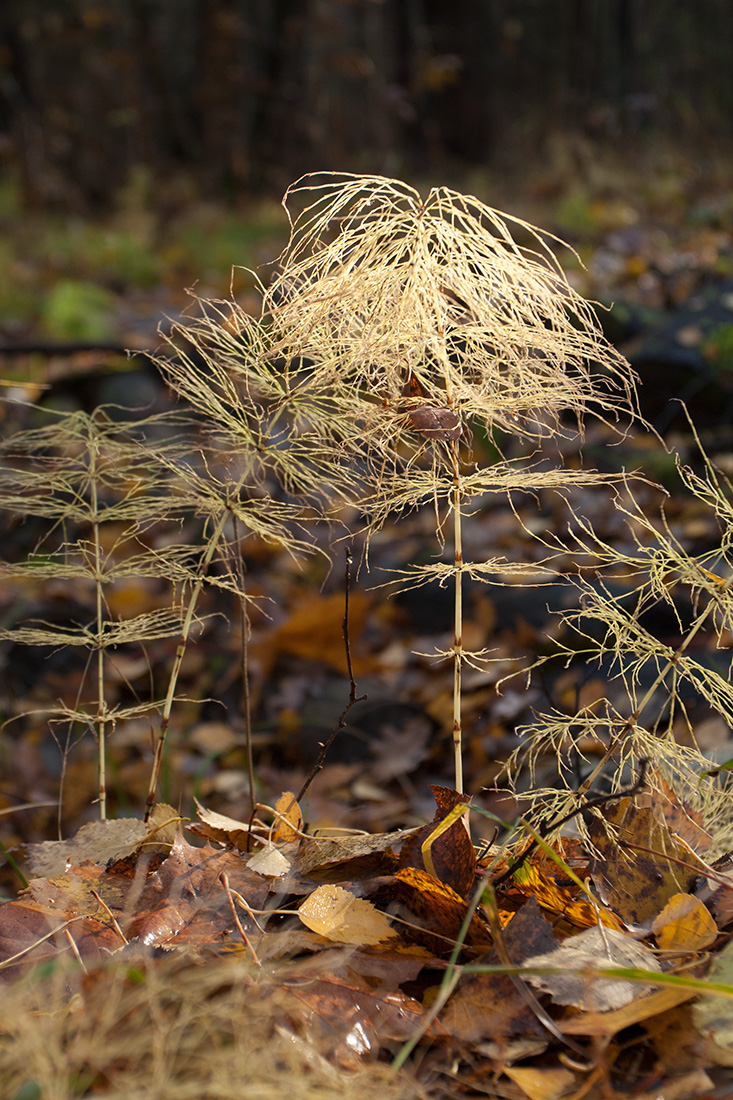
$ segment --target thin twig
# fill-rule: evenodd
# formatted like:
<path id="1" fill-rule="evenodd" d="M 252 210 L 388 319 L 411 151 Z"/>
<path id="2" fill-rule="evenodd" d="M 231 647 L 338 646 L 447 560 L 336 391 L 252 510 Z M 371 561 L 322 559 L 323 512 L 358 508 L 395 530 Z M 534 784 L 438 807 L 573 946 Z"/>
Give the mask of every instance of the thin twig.
<path id="1" fill-rule="evenodd" d="M 68 928 L 65 928 L 64 932 L 73 953 L 84 973 L 88 975 L 88 971 L 75 941 Z"/>
<path id="2" fill-rule="evenodd" d="M 129 941 L 122 931 L 118 922 L 115 916 L 109 907 L 97 891 L 93 889 L 90 892 L 95 899 L 102 907 L 106 911 L 110 918 L 113 926 L 115 930 L 125 945 L 129 945 Z"/>
<path id="3" fill-rule="evenodd" d="M 261 967 L 261 963 L 257 956 L 245 930 L 242 925 L 237 912 L 226 872 L 222 872 L 219 877 L 225 891 L 231 910 L 235 924 L 256 966 Z"/>
<path id="4" fill-rule="evenodd" d="M 557 819 L 546 822 L 539 827 L 537 831 L 540 838 L 545 837 L 580 814 L 590 810 L 627 796 L 633 796 L 644 788 L 646 781 L 646 774 L 649 764 L 649 759 L 642 759 L 639 763 L 639 772 L 634 782 L 630 786 L 608 794 L 598 795 L 586 800 L 571 811 Z M 492 884 L 493 889 L 502 884 L 513 876 L 518 869 L 538 846 L 539 841 L 534 838 L 524 850 Z"/>
<path id="5" fill-rule="evenodd" d="M 327 741 L 322 744 L 319 756 L 310 774 L 295 798 L 295 802 L 300 803 L 316 776 L 323 768 L 326 757 L 337 735 L 345 726 L 348 713 L 355 704 L 366 699 L 366 694 L 356 697 L 357 687 L 353 670 L 350 643 L 349 618 L 349 602 L 352 558 L 351 551 L 347 548 L 345 555 L 345 607 L 342 625 L 345 649 L 346 662 L 350 686 L 350 692 L 348 701 Z"/>

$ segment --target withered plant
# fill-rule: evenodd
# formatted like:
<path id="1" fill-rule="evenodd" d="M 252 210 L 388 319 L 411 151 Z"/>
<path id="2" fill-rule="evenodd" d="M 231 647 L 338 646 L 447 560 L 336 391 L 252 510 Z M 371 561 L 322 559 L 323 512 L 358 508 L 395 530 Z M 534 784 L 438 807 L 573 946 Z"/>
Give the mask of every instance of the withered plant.
<path id="1" fill-rule="evenodd" d="M 486 495 L 561 488 L 595 480 L 600 475 L 524 458 L 481 465 L 471 447 L 474 435 L 490 438 L 501 428 L 532 441 L 561 433 L 561 414 L 571 413 L 578 428 L 589 405 L 602 414 L 629 413 L 634 398 L 633 377 L 626 363 L 603 338 L 592 309 L 569 285 L 551 248 L 556 242 L 531 225 L 488 208 L 476 199 L 445 188 L 433 188 L 424 199 L 406 184 L 379 177 L 306 177 L 289 189 L 284 205 L 305 207 L 292 221 L 292 234 L 278 273 L 264 293 L 262 315 L 274 353 L 286 363 L 299 365 L 307 391 L 323 395 L 338 412 L 341 453 L 360 473 L 350 487 L 352 499 L 367 516 L 367 536 L 383 525 L 387 518 L 429 504 L 435 508 L 437 541 L 443 547 L 446 529 L 451 531 L 453 560 L 413 565 L 396 578 L 406 587 L 452 583 L 454 591 L 453 639 L 440 656 L 453 662 L 453 735 L 456 789 L 463 790 L 461 676 L 465 664 L 483 667 L 485 652 L 472 652 L 463 646 L 463 578 L 485 581 L 529 575 L 535 567 L 498 556 L 484 561 L 464 561 L 462 526 Z"/>
<path id="2" fill-rule="evenodd" d="M 700 554 L 691 553 L 683 530 L 674 530 L 666 515 L 663 498 L 655 509 L 637 502 L 632 485 L 621 486 L 613 502 L 616 514 L 624 519 L 625 536 L 613 543 L 599 536 L 585 517 L 572 516 L 571 540 L 564 540 L 564 549 L 575 555 L 579 570 L 569 581 L 578 590 L 573 609 L 562 613 L 564 633 L 554 656 L 539 661 L 582 662 L 598 669 L 608 684 L 605 698 L 568 714 L 558 709 L 538 714 L 534 722 L 519 731 L 523 746 L 516 752 L 510 766 L 528 765 L 529 783 L 522 797 L 531 803 L 533 817 L 546 823 L 581 805 L 592 788 L 617 792 L 648 762 L 644 782 L 658 795 L 664 795 L 668 783 L 691 812 L 700 813 L 712 835 L 715 851 L 727 851 L 733 831 L 729 760 L 711 758 L 709 747 L 699 745 L 695 727 L 701 721 L 717 717 L 727 729 L 733 728 L 733 659 L 729 653 L 733 634 L 733 485 L 707 456 L 691 424 L 701 464 L 701 473 L 675 458 L 682 490 L 714 516 L 719 532 L 719 543 Z M 541 761 L 554 760 L 559 781 L 550 787 L 537 782 Z M 560 539 L 546 539 L 547 550 L 560 548 Z M 660 636 L 658 624 L 660 619 L 667 624 L 666 636 Z"/>
<path id="3" fill-rule="evenodd" d="M 59 580 L 71 587 L 77 608 L 68 622 L 54 623 L 19 614 L 18 622 L 0 630 L 0 640 L 54 650 L 69 646 L 86 650 L 87 660 L 75 700 L 63 699 L 49 705 L 47 719 L 65 753 L 76 739 L 91 731 L 98 744 L 98 797 L 101 818 L 107 815 L 107 744 L 110 734 L 124 723 L 146 717 L 157 730 L 145 816 L 153 805 L 182 662 L 192 631 L 200 626 L 200 596 L 205 586 L 225 589 L 246 608 L 248 597 L 240 571 L 232 565 L 249 536 L 298 554 L 312 548 L 298 527 L 305 506 L 291 493 L 295 485 L 303 492 L 326 476 L 315 453 L 296 454 L 284 430 L 267 433 L 266 416 L 254 400 L 252 371 L 249 420 L 240 401 L 236 437 L 228 433 L 223 408 L 217 421 L 180 413 L 120 422 L 108 409 L 55 415 L 49 425 L 10 436 L 0 447 L 0 506 L 17 521 L 36 528 L 35 540 L 25 560 L 0 562 L 0 575 L 14 578 L 31 606 L 34 586 Z M 144 658 L 146 645 L 164 638 L 179 639 L 163 698 L 144 698 L 129 705 L 109 704 L 107 684 L 118 646 L 134 646 Z M 116 587 L 133 579 L 157 579 L 162 587 L 156 608 L 127 616 L 113 598 Z"/>

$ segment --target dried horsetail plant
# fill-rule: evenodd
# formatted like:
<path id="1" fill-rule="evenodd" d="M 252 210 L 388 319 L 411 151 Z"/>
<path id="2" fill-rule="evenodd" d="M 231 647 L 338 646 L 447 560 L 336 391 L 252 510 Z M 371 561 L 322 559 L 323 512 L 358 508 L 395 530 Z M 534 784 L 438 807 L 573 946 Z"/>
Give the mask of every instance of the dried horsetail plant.
<path id="1" fill-rule="evenodd" d="M 601 413 L 632 412 L 635 381 L 627 363 L 603 338 L 591 307 L 570 287 L 544 235 L 533 226 L 490 209 L 476 199 L 445 188 L 433 188 L 424 199 L 407 184 L 375 176 L 305 176 L 288 190 L 283 204 L 305 206 L 292 221 L 291 240 L 281 259 L 281 270 L 264 294 L 263 309 L 274 352 L 287 363 L 308 363 L 307 389 L 327 396 L 351 427 L 338 435 L 362 465 L 357 501 L 369 518 L 369 532 L 383 524 L 388 515 L 431 501 L 451 517 L 454 562 L 415 567 L 402 576 L 408 586 L 452 580 L 454 588 L 453 643 L 442 655 L 454 662 L 453 735 L 456 789 L 462 791 L 461 674 L 463 663 L 480 664 L 483 655 L 463 649 L 462 577 L 483 578 L 508 568 L 506 561 L 464 562 L 461 520 L 473 501 L 485 494 L 587 482 L 599 476 L 582 471 L 534 469 L 502 461 L 487 469 L 471 468 L 470 435 L 478 426 L 490 436 L 496 426 L 531 437 L 559 431 L 560 413 L 570 411 L 580 420 L 590 404 Z M 530 244 L 520 245 L 512 234 L 524 237 Z M 439 538 L 445 520 L 438 518 Z"/>
<path id="2" fill-rule="evenodd" d="M 200 316 L 173 326 L 166 338 L 172 353 L 158 362 L 168 381 L 199 415 L 206 441 L 198 464 L 176 463 L 179 487 L 189 506 L 207 517 L 204 546 L 197 575 L 190 586 L 179 642 L 162 710 L 146 804 L 146 821 L 152 812 L 180 671 L 201 593 L 206 583 L 221 583 L 207 575 L 215 556 L 230 563 L 224 568 L 228 586 L 238 596 L 245 618 L 248 597 L 243 582 L 243 571 L 230 564 L 241 554 L 240 542 L 252 535 L 297 557 L 318 549 L 307 532 L 324 517 L 324 502 L 343 494 L 353 475 L 339 453 L 339 432 L 345 431 L 338 409 L 329 396 L 309 389 L 306 364 L 285 362 L 273 355 L 266 327 L 232 302 L 199 301 Z M 250 714 L 244 713 L 251 803 L 255 807 Z M 250 705 L 245 687 L 245 709 Z"/>
<path id="3" fill-rule="evenodd" d="M 176 637 L 181 628 L 182 610 L 175 592 L 190 583 L 196 547 L 172 543 L 161 554 L 149 546 L 147 537 L 152 526 L 171 535 L 180 525 L 181 501 L 175 498 L 166 466 L 173 466 L 188 449 L 188 424 L 181 415 L 163 414 L 128 423 L 115 418 L 116 410 L 100 407 L 91 412 L 53 413 L 51 423 L 9 436 L 0 447 L 0 509 L 27 521 L 37 540 L 22 562 L 0 561 L 0 575 L 15 579 L 18 593 L 33 592 L 38 584 L 71 586 L 75 609 L 67 621 L 31 620 L 0 630 L 0 639 L 19 645 L 47 647 L 49 651 L 68 647 L 87 654 L 86 665 L 73 702 L 64 696 L 46 709 L 50 729 L 92 731 L 97 741 L 98 797 L 100 817 L 107 816 L 107 741 L 112 730 L 156 713 L 157 701 L 110 702 L 108 680 L 118 646 L 144 648 L 157 640 Z M 123 618 L 113 597 L 119 587 L 143 581 L 167 583 L 174 593 L 169 605 L 143 610 Z M 143 442 L 146 436 L 157 437 L 155 452 Z"/>

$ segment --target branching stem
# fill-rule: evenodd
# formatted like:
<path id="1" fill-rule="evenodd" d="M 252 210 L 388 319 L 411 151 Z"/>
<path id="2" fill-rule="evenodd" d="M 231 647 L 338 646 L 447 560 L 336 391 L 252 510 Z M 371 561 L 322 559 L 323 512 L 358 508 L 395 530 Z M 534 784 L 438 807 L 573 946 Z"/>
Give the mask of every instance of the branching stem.
<path id="1" fill-rule="evenodd" d="M 344 613 L 342 625 L 347 669 L 350 685 L 349 698 L 333 730 L 326 741 L 322 744 L 319 756 L 310 774 L 298 793 L 294 801 L 300 803 L 316 776 L 323 768 L 326 757 L 339 732 L 344 728 L 349 711 L 356 703 L 367 699 L 366 695 L 356 696 L 357 687 L 353 670 L 350 642 L 349 611 L 352 555 L 347 547 L 345 558 L 344 582 L 345 586 Z"/>

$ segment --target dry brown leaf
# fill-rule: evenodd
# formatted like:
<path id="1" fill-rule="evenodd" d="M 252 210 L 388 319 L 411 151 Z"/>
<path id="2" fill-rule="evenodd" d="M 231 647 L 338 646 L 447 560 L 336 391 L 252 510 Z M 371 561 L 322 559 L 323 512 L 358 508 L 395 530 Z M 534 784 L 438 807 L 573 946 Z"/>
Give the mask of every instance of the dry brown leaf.
<path id="1" fill-rule="evenodd" d="M 28 866 L 32 876 L 50 878 L 62 874 L 71 866 L 77 866 L 86 862 L 92 862 L 102 865 L 125 858 L 135 852 L 147 835 L 148 829 L 143 820 L 132 818 L 122 818 L 115 820 L 95 821 L 82 826 L 72 839 L 61 841 L 50 841 L 28 845 L 26 849 Z"/>
<path id="2" fill-rule="evenodd" d="M 468 833 L 463 815 L 468 802 L 468 797 L 448 788 L 431 785 L 437 807 L 433 821 L 420 829 L 402 845 L 399 859 L 400 867 L 411 867 L 426 871 L 465 898 L 475 881 L 476 855 Z"/>
<path id="3" fill-rule="evenodd" d="M 709 1096 L 721 1095 L 716 1089 L 715 1084 L 709 1075 L 702 1069 L 695 1069 L 689 1073 L 664 1083 L 662 1097 L 666 1100 L 704 1100 Z M 636 1094 L 634 1100 L 660 1100 L 660 1086 L 656 1085 L 652 1090 Z"/>
<path id="4" fill-rule="evenodd" d="M 387 994 L 375 992 L 361 979 L 354 977 L 348 982 L 332 979 L 328 976 L 321 978 L 308 977 L 304 979 L 296 977 L 283 986 L 301 1006 L 300 1020 L 310 1042 L 338 1064 L 350 1069 L 357 1068 L 366 1059 L 376 1058 L 383 1043 L 390 1041 L 405 1042 L 422 1023 L 425 1012 L 419 1002 L 399 991 Z M 432 1024 L 427 1033 L 431 1037 L 444 1034 L 439 1024 Z M 288 1014 L 294 1016 L 293 1006 L 288 1004 Z"/>
<path id="5" fill-rule="evenodd" d="M 263 649 L 262 655 L 266 663 L 274 660 L 283 652 L 327 664 L 343 674 L 348 674 L 342 634 L 344 599 L 340 593 L 325 595 L 304 592 L 295 602 L 290 616 L 270 636 L 261 646 L 253 646 L 253 651 Z M 373 598 L 364 592 L 357 590 L 350 593 L 349 608 L 351 637 L 358 640 L 363 634 Z M 355 647 L 351 657 L 356 676 L 367 674 L 375 668 L 375 658 L 361 656 Z"/>
<path id="6" fill-rule="evenodd" d="M 667 986 L 637 998 L 619 1008 L 608 1011 L 588 1011 L 563 1021 L 559 1025 L 564 1033 L 571 1035 L 601 1035 L 609 1036 L 643 1021 L 649 1021 L 670 1010 L 694 998 L 697 991 L 674 986 Z"/>
<path id="7" fill-rule="evenodd" d="M 104 866 L 126 859 L 141 849 L 166 849 L 173 844 L 181 816 L 167 804 L 157 804 L 153 809 L 148 825 L 138 818 L 124 818 L 91 822 L 82 826 L 72 838 L 62 841 L 51 841 L 28 845 L 26 849 L 28 865 L 32 876 L 50 878 L 63 874 L 69 867 L 91 862 Z"/>
<path id="8" fill-rule="evenodd" d="M 246 851 L 251 843 L 250 828 L 249 824 L 207 809 L 194 799 L 201 823 L 192 823 L 188 827 L 191 832 L 206 839 L 219 841 L 242 851 Z"/>
<path id="9" fill-rule="evenodd" d="M 71 948 L 68 937 L 72 938 L 83 959 L 90 962 L 101 961 L 125 945 L 104 905 L 120 913 L 130 882 L 121 876 L 106 873 L 98 864 L 86 863 L 54 878 L 37 878 L 14 900 L 0 906 L 0 963 L 5 964 L 0 971 L 1 978 L 14 977 L 28 963 L 35 964 L 41 959 L 69 952 Z M 103 899 L 103 904 L 96 899 L 93 890 Z M 20 953 L 17 961 L 10 962 Z"/>
<path id="10" fill-rule="evenodd" d="M 230 890 L 238 892 L 254 910 L 261 909 L 267 899 L 269 887 L 265 879 L 249 870 L 246 859 L 238 852 L 215 849 L 211 847 L 194 848 L 179 837 L 170 854 L 158 869 L 147 878 L 126 931 L 130 939 L 137 937 L 148 946 L 167 947 L 211 945 L 221 947 L 233 942 L 241 942 L 222 879 L 226 875 Z M 249 933 L 257 929 L 244 908 L 238 908 L 239 921 Z"/>
<path id="11" fill-rule="evenodd" d="M 651 991 L 654 987 L 643 983 L 626 981 L 614 977 L 600 978 L 596 976 L 603 968 L 630 967 L 656 972 L 660 972 L 660 966 L 653 952 L 646 946 L 635 941 L 628 935 L 609 928 L 593 928 L 568 938 L 555 951 L 527 958 L 524 967 L 552 967 L 562 972 L 555 974 L 527 974 L 526 979 L 530 984 L 548 993 L 554 1002 L 598 1012 L 619 1008 Z"/>
<path id="12" fill-rule="evenodd" d="M 336 942 L 363 945 L 379 944 L 397 935 L 386 916 L 380 912 L 367 900 L 358 898 L 340 886 L 328 884 L 318 887 L 298 909 L 300 920 L 311 930 Z"/>
<path id="13" fill-rule="evenodd" d="M 394 876 L 374 882 L 374 892 L 370 894 L 380 907 L 393 909 L 408 924 L 410 935 L 438 954 L 451 950 L 459 935 L 468 910 L 467 902 L 451 888 L 424 871 L 410 867 L 400 869 Z M 487 950 L 491 944 L 491 934 L 482 914 L 474 912 L 466 930 L 463 942 L 468 948 Z"/>
<path id="14" fill-rule="evenodd" d="M 619 915 L 628 927 L 648 929 L 672 896 L 689 891 L 695 879 L 707 869 L 706 865 L 681 838 L 674 834 L 646 794 L 634 799 L 627 797 L 603 808 L 604 821 L 593 818 L 587 823 L 595 854 L 591 861 L 591 873 L 602 901 Z M 613 826 L 612 832 L 607 831 L 606 824 Z"/>
<path id="15" fill-rule="evenodd" d="M 473 1043 L 486 1039 L 512 1039 L 518 1035 L 541 1034 L 542 1030 L 516 983 L 510 976 L 488 972 L 473 974 L 463 980 L 449 1001 L 441 1017 L 443 1025 L 453 1037 L 465 1043 Z M 510 962 L 519 965 L 530 955 L 551 951 L 558 945 L 551 926 L 542 913 L 535 899 L 531 899 L 516 913 L 503 931 L 504 947 Z M 501 962 L 495 947 L 485 959 L 479 960 L 479 964 L 496 965 Z"/>
<path id="16" fill-rule="evenodd" d="M 708 947 L 717 940 L 718 930 L 714 920 L 706 906 L 698 899 L 689 894 L 680 893 L 673 896 L 652 924 L 652 931 L 656 938 L 659 948 L 666 951 L 683 952 L 698 952 Z"/>
<path id="17" fill-rule="evenodd" d="M 400 830 L 390 833 L 367 835 L 348 835 L 334 838 L 328 837 L 306 837 L 302 840 L 297 859 L 297 870 L 303 875 L 332 874 L 338 866 L 340 877 L 354 877 L 368 872 L 373 874 L 384 866 L 384 871 L 391 871 L 398 861 L 394 853 L 406 839 L 415 834 L 416 830 Z"/>

